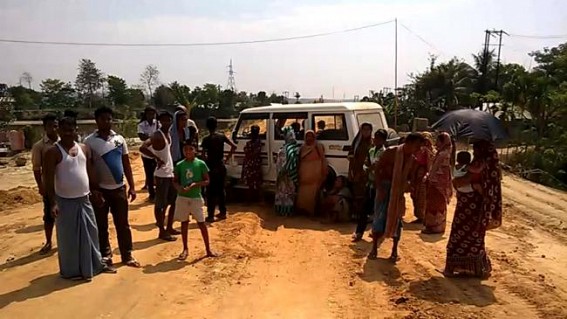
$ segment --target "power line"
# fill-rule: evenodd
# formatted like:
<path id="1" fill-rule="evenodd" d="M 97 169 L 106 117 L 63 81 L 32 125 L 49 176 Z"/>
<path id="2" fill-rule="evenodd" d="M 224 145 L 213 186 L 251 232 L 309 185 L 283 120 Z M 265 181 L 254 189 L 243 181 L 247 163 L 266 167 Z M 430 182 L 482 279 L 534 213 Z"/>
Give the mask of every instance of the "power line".
<path id="1" fill-rule="evenodd" d="M 184 47 L 207 46 L 214 46 L 237 45 L 264 43 L 288 41 L 328 36 L 337 34 L 353 32 L 376 27 L 391 23 L 395 20 L 390 20 L 388 21 L 366 25 L 359 27 L 336 31 L 305 35 L 267 39 L 255 40 L 220 42 L 183 43 L 117 43 L 95 42 L 73 42 L 51 41 L 36 41 L 28 40 L 6 39 L 0 39 L 0 43 L 36 44 L 43 45 L 56 45 L 79 46 L 95 46 L 118 47 Z"/>
<path id="2" fill-rule="evenodd" d="M 567 38 L 567 34 L 559 35 L 525 35 L 513 34 L 509 34 L 509 36 L 514 37 L 526 38 L 537 39 L 558 39 Z"/>
<path id="3" fill-rule="evenodd" d="M 398 23 L 411 34 L 413 35 L 425 44 L 436 51 L 443 54 L 444 53 L 440 50 L 438 48 L 418 34 L 410 29 L 410 28 L 406 26 L 402 23 Z"/>

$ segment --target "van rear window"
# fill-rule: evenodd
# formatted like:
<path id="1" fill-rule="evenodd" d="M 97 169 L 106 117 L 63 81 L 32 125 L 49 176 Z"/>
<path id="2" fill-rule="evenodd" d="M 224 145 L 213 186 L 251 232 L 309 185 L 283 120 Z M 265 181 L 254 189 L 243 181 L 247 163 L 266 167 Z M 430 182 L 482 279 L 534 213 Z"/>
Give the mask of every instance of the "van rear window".
<path id="1" fill-rule="evenodd" d="M 373 130 L 384 128 L 384 124 L 382 120 L 382 117 L 380 113 L 376 112 L 377 113 L 363 113 L 357 114 L 357 118 L 358 124 L 359 126 L 363 124 L 364 123 L 369 123 L 373 126 Z"/>

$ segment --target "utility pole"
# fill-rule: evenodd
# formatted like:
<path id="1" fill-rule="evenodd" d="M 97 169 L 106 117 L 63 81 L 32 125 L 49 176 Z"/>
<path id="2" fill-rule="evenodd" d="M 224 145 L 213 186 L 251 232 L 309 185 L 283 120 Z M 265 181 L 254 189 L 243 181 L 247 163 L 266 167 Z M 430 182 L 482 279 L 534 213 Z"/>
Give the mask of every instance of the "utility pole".
<path id="1" fill-rule="evenodd" d="M 509 34 L 502 30 L 497 31 L 495 30 L 491 31 L 496 34 L 498 34 L 499 38 L 498 48 L 497 61 L 496 71 L 495 78 L 495 88 L 498 89 L 498 85 L 500 66 L 501 49 L 502 45 L 502 36 L 503 34 L 507 35 Z"/>
<path id="2" fill-rule="evenodd" d="M 493 88 L 498 90 L 498 84 L 500 68 L 502 40 L 502 34 L 508 35 L 508 33 L 502 30 L 498 30 L 492 29 L 494 30 L 485 30 L 485 38 L 483 54 L 483 62 L 481 71 L 483 75 L 486 75 L 488 71 L 488 57 L 490 53 L 490 38 L 493 37 L 498 36 L 498 44 L 497 61 L 495 73 L 495 80 Z"/>
<path id="3" fill-rule="evenodd" d="M 395 60 L 394 89 L 394 93 L 397 89 L 398 85 L 398 26 L 397 17 L 395 20 Z M 397 96 L 395 96 L 394 103 L 394 108 L 395 112 L 394 117 L 394 127 L 397 131 L 398 108 L 398 103 Z"/>

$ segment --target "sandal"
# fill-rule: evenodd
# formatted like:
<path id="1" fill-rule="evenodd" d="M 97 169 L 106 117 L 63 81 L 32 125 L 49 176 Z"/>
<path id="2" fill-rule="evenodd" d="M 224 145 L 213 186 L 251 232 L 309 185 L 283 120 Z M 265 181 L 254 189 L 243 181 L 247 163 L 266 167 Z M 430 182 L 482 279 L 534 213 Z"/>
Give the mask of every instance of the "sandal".
<path id="1" fill-rule="evenodd" d="M 52 244 L 50 243 L 46 243 L 40 250 L 39 254 L 42 255 L 48 254 L 52 249 Z"/>
<path id="2" fill-rule="evenodd" d="M 165 232 L 161 234 L 157 237 L 160 239 L 167 241 L 175 241 L 176 239 L 175 237 L 171 236 L 172 235 L 167 232 Z"/>
<path id="3" fill-rule="evenodd" d="M 181 233 L 181 232 L 175 229 L 168 229 L 167 232 L 171 235 L 180 235 Z"/>
<path id="4" fill-rule="evenodd" d="M 189 251 L 185 250 L 177 257 L 178 261 L 185 261 L 188 257 L 188 252 Z"/>
<path id="5" fill-rule="evenodd" d="M 132 258 L 131 259 L 123 263 L 127 266 L 135 268 L 141 268 L 141 265 L 136 259 Z"/>
<path id="6" fill-rule="evenodd" d="M 115 267 L 104 264 L 103 268 L 101 272 L 104 273 L 111 274 L 115 274 L 117 273 L 117 269 Z"/>

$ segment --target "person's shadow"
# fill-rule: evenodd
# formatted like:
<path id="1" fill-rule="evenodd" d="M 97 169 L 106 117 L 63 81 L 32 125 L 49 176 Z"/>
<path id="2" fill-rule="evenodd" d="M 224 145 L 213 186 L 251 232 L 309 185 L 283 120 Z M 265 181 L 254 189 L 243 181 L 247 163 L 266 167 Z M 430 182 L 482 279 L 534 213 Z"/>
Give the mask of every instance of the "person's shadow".
<path id="1" fill-rule="evenodd" d="M 63 290 L 81 284 L 86 283 L 86 281 L 75 281 L 63 279 L 56 273 L 33 279 L 26 287 L 0 295 L 0 310 L 12 303 L 26 301 L 26 300 L 38 298 L 46 296 L 56 291 Z"/>
<path id="2" fill-rule="evenodd" d="M 35 262 L 53 255 L 57 252 L 57 248 L 54 248 L 46 254 L 42 255 L 38 252 L 34 252 L 28 255 L 29 256 L 22 257 L 18 259 L 12 260 L 0 265 L 0 271 L 3 271 L 10 268 L 18 266 L 22 266 L 31 263 Z"/>
<path id="3" fill-rule="evenodd" d="M 365 263 L 363 268 L 363 272 L 359 274 L 360 279 L 369 282 L 381 281 L 392 287 L 397 287 L 402 286 L 403 282 L 400 271 L 393 262 L 386 258 L 380 257 L 374 260 L 368 258 Z"/>
<path id="4" fill-rule="evenodd" d="M 455 303 L 471 305 L 483 307 L 493 304 L 497 301 L 494 292 L 494 287 L 483 285 L 480 279 L 470 278 L 456 278 L 432 277 L 426 280 L 411 282 L 409 288 L 409 293 L 418 299 L 432 301 L 436 303 L 446 304 Z"/>

